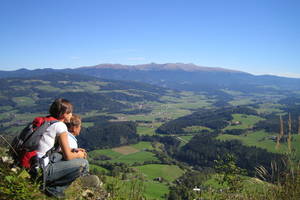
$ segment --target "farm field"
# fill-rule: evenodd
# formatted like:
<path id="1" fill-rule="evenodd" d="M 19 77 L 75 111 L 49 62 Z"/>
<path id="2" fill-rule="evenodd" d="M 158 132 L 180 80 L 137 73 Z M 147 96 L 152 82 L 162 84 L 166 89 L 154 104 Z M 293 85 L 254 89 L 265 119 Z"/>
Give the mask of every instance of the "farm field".
<path id="1" fill-rule="evenodd" d="M 249 104 L 254 103 L 253 99 L 251 98 L 239 98 L 241 99 L 236 99 L 229 102 L 232 106 L 236 106 L 245 105 Z"/>
<path id="2" fill-rule="evenodd" d="M 185 131 L 183 132 L 188 133 L 198 133 L 202 131 L 209 131 L 209 132 L 213 130 L 207 127 L 201 126 L 189 126 L 182 129 Z"/>
<path id="3" fill-rule="evenodd" d="M 148 161 L 158 161 L 158 160 L 152 152 L 145 151 L 148 149 L 149 150 L 153 149 L 153 148 L 150 142 L 141 142 L 136 144 L 127 146 L 123 146 L 115 148 L 109 149 L 96 150 L 89 152 L 89 156 L 96 161 L 97 157 L 104 156 L 106 156 L 110 158 L 110 160 L 106 160 L 105 162 L 114 162 L 112 163 L 118 162 L 125 163 L 130 165 L 132 164 L 139 163 L 141 164 Z"/>
<path id="4" fill-rule="evenodd" d="M 156 134 L 155 131 L 156 128 L 153 128 L 139 125 L 137 128 L 137 133 L 140 135 L 148 135 L 152 136 L 150 135 L 154 135 Z"/>
<path id="5" fill-rule="evenodd" d="M 151 199 L 159 200 L 163 200 L 165 199 L 164 195 L 168 194 L 169 190 L 168 186 L 166 184 L 150 181 L 145 181 L 144 184 L 145 190 L 143 194 L 148 198 Z"/>
<path id="6" fill-rule="evenodd" d="M 144 175 L 146 181 L 145 182 L 145 195 L 151 198 L 160 199 L 162 199 L 163 196 L 168 193 L 168 189 L 167 182 L 171 183 L 172 182 L 183 174 L 184 171 L 179 168 L 178 166 L 174 165 L 151 164 L 147 165 L 143 165 L 134 168 Z M 156 178 L 163 178 L 163 182 L 155 181 L 153 180 Z"/>
<path id="7" fill-rule="evenodd" d="M 249 146 L 254 146 L 265 149 L 270 152 L 283 154 L 288 152 L 288 148 L 286 143 L 281 143 L 279 149 L 276 149 L 276 142 L 271 139 L 272 136 L 277 136 L 278 134 L 277 133 L 271 134 L 268 133 L 264 131 L 257 131 L 255 132 L 251 132 L 241 135 L 235 135 L 223 134 L 218 136 L 217 139 L 224 140 L 224 141 L 229 140 L 237 140 L 241 141 L 244 145 Z M 295 152 L 297 159 L 300 159 L 300 145 L 299 147 L 300 141 L 300 135 L 292 135 L 292 147 L 295 151 Z"/>
<path id="8" fill-rule="evenodd" d="M 178 178 L 179 177 L 183 174 L 183 170 L 181 170 L 178 166 L 174 165 L 153 164 L 147 164 L 149 165 L 144 165 L 136 167 L 135 168 L 139 170 L 142 174 L 144 174 L 146 179 L 148 180 L 152 180 L 156 178 L 161 177 L 166 180 L 166 181 L 171 182 Z"/>
<path id="9" fill-rule="evenodd" d="M 153 153 L 144 151 L 140 151 L 135 153 L 124 155 L 123 155 L 115 159 L 108 161 L 110 162 L 114 162 L 130 164 L 140 163 L 141 164 L 148 161 L 148 162 L 153 161 L 158 161 L 158 160 Z"/>
<path id="10" fill-rule="evenodd" d="M 223 130 L 240 129 L 247 129 L 252 127 L 253 125 L 262 120 L 264 120 L 263 118 L 256 116 L 252 115 L 238 114 L 233 114 L 232 117 L 233 117 L 232 124 L 224 128 Z M 236 122 L 238 122 L 238 124 L 236 125 L 233 124 Z"/>
<path id="11" fill-rule="evenodd" d="M 136 171 L 135 173 L 143 176 L 144 195 L 150 199 L 165 199 L 164 195 L 168 194 L 169 190 L 168 183 L 170 183 L 183 174 L 184 171 L 175 165 L 151 164 L 143 165 L 143 162 L 148 161 L 159 161 L 151 152 L 144 151 L 147 149 L 151 150 L 153 148 L 150 142 L 139 142 L 139 143 L 132 145 L 109 149 L 96 150 L 89 152 L 90 159 L 95 159 L 100 156 L 103 155 L 110 157 L 113 160 L 109 160 L 109 162 L 120 162 L 125 163 L 129 165 L 139 163 L 142 165 L 133 167 Z M 130 186 L 124 186 L 124 183 L 128 185 L 128 181 L 133 181 L 131 180 L 126 181 L 122 180 L 119 184 L 121 189 L 119 190 L 124 190 Z M 108 172 L 103 168 L 96 165 L 91 165 L 91 169 L 101 172 L 102 171 Z M 152 180 L 158 177 L 162 177 L 163 181 L 161 182 Z M 114 179 L 111 176 L 110 179 Z"/>

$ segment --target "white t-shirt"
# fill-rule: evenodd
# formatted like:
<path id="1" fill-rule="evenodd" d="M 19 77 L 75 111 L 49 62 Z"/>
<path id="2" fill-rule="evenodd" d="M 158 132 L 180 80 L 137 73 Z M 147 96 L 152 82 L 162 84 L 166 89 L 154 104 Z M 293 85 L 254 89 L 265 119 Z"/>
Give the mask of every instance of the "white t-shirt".
<path id="1" fill-rule="evenodd" d="M 39 146 L 37 150 L 37 156 L 40 158 L 42 158 L 47 152 L 49 150 L 53 147 L 56 139 L 56 137 L 65 132 L 68 132 L 67 127 L 63 122 L 56 122 L 47 128 L 46 132 L 44 133 L 39 143 Z M 49 158 L 45 158 L 44 161 L 45 167 L 49 162 Z"/>
<path id="2" fill-rule="evenodd" d="M 68 137 L 69 147 L 72 149 L 77 149 L 78 147 L 77 140 L 73 134 L 69 132 L 68 133 Z"/>

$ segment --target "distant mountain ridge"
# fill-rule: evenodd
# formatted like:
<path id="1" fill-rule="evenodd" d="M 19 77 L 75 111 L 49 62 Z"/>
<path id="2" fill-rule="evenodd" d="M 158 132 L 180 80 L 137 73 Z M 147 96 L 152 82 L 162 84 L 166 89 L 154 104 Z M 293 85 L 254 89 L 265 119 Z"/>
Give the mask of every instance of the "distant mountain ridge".
<path id="1" fill-rule="evenodd" d="M 141 70 L 150 71 L 155 70 L 153 71 L 173 70 L 180 70 L 189 72 L 204 71 L 220 71 L 238 73 L 246 73 L 240 71 L 227 69 L 223 68 L 211 67 L 198 66 L 194 64 L 190 63 L 191 64 L 179 63 L 167 63 L 163 64 L 149 63 L 150 64 L 135 65 L 131 65 L 111 64 L 101 64 L 93 66 L 80 67 L 79 69 L 104 69 L 133 70 Z"/>
<path id="2" fill-rule="evenodd" d="M 257 93 L 275 91 L 285 91 L 300 90 L 300 79 L 294 78 L 290 78 L 268 75 L 259 76 L 244 72 L 222 68 L 205 67 L 192 64 L 176 63 L 167 63 L 163 64 L 149 63 L 151 64 L 133 65 L 109 64 L 101 64 L 93 66 L 87 66 L 71 69 L 50 69 L 52 68 L 31 70 L 22 69 L 14 71 L 0 71 L 0 78 L 11 77 L 28 77 L 44 75 L 52 73 L 65 73 L 85 75 L 91 76 L 104 79 L 117 80 L 122 80 L 142 82 L 160 86 L 173 89 L 195 91 L 213 92 L 223 90 L 233 90 L 248 93 Z"/>

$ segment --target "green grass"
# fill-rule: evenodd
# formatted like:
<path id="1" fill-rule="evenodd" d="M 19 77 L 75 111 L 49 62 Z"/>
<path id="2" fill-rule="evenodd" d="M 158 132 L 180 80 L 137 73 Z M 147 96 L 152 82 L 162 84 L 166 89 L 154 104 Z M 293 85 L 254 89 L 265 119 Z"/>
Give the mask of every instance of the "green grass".
<path id="1" fill-rule="evenodd" d="M 270 139 L 267 139 L 273 134 L 268 134 L 268 133 L 262 130 L 260 131 L 252 132 L 247 134 L 239 135 L 233 135 L 223 134 L 218 136 L 217 138 L 221 140 L 237 140 L 241 141 L 244 145 L 250 146 L 254 146 L 266 149 L 271 152 L 278 153 L 278 152 L 275 148 L 276 143 Z M 274 134 L 272 135 L 277 135 L 275 134 Z"/>
<path id="2" fill-rule="evenodd" d="M 282 106 L 283 105 L 272 103 L 263 103 L 265 104 L 261 104 L 258 106 L 260 107 L 255 110 L 260 114 L 265 114 L 278 113 L 282 113 L 285 111 L 281 110 Z"/>
<path id="3" fill-rule="evenodd" d="M 143 150 L 145 149 L 149 149 L 149 150 L 153 149 L 153 148 L 150 142 L 139 142 L 139 143 L 129 146 L 131 147 L 138 150 L 138 152 L 132 153 L 125 155 L 122 154 L 110 149 L 95 150 L 90 152 L 89 153 L 90 158 L 94 159 L 101 155 L 109 156 L 112 159 L 107 161 L 109 162 L 114 162 L 112 163 L 119 162 L 128 164 L 141 163 L 142 163 L 146 161 L 158 161 L 158 160 L 153 153 L 146 151 Z"/>
<path id="4" fill-rule="evenodd" d="M 96 158 L 97 156 L 104 155 L 110 157 L 112 159 L 116 159 L 120 157 L 121 156 L 123 155 L 110 149 L 103 149 L 101 150 L 95 150 L 88 153 L 91 158 Z"/>
<path id="5" fill-rule="evenodd" d="M 235 96 L 242 95 L 243 93 L 239 91 L 237 91 L 226 89 L 222 89 L 222 91 L 230 95 Z"/>
<path id="6" fill-rule="evenodd" d="M 40 86 L 35 86 L 35 88 L 42 90 L 44 90 L 50 92 L 61 92 L 61 89 L 59 88 L 53 87 L 49 85 L 38 85 Z"/>
<path id="7" fill-rule="evenodd" d="M 8 111 L 14 108 L 10 106 L 0 106 L 0 111 Z"/>
<path id="8" fill-rule="evenodd" d="M 253 100 L 249 98 L 240 98 L 229 102 L 230 104 L 234 106 L 245 105 L 250 104 L 255 102 L 251 101 Z"/>
<path id="9" fill-rule="evenodd" d="M 14 126 L 9 128 L 5 131 L 7 132 L 12 133 L 20 133 L 24 128 L 24 126 Z"/>
<path id="10" fill-rule="evenodd" d="M 138 143 L 133 145 L 129 145 L 132 147 L 136 149 L 140 150 L 140 151 L 145 149 L 152 150 L 153 148 L 151 144 L 151 142 L 140 142 Z"/>
<path id="11" fill-rule="evenodd" d="M 16 114 L 14 114 L 18 112 L 15 110 L 11 110 L 9 111 L 4 113 L 0 113 L 0 120 L 7 119 L 11 117 L 12 116 L 14 116 L 15 118 Z"/>
<path id="12" fill-rule="evenodd" d="M 92 164 L 89 164 L 90 170 L 94 170 L 101 173 L 102 172 L 107 173 L 108 171 L 108 170 L 100 166 Z"/>
<path id="13" fill-rule="evenodd" d="M 153 164 L 147 164 L 149 165 L 146 165 L 135 167 L 137 169 L 143 174 L 144 174 L 147 180 L 153 180 L 154 178 L 161 177 L 168 181 L 168 182 L 172 182 L 173 181 L 179 177 L 184 173 L 178 166 L 174 165 Z"/>
<path id="14" fill-rule="evenodd" d="M 35 105 L 35 102 L 32 98 L 28 97 L 15 97 L 14 99 L 13 97 L 13 101 L 18 104 L 16 105 L 18 106 L 31 106 Z"/>
<path id="15" fill-rule="evenodd" d="M 144 151 L 140 151 L 140 152 L 135 153 L 121 156 L 116 159 L 111 160 L 108 162 L 119 162 L 128 164 L 141 163 L 145 162 L 146 161 L 158 161 L 158 160 L 153 153 Z"/>
<path id="16" fill-rule="evenodd" d="M 183 136 L 179 136 L 181 139 L 185 141 L 186 142 L 181 141 L 180 146 L 181 147 L 188 143 L 194 136 L 195 135 L 185 135 Z"/>
<path id="17" fill-rule="evenodd" d="M 224 141 L 229 140 L 237 140 L 241 141 L 244 145 L 250 146 L 254 146 L 265 149 L 270 152 L 284 154 L 288 152 L 288 150 L 287 143 L 281 143 L 279 149 L 276 149 L 276 142 L 275 142 L 269 138 L 272 136 L 277 136 L 277 133 L 270 134 L 266 132 L 261 130 L 262 131 L 258 131 L 245 134 L 241 135 L 233 135 L 223 134 L 218 136 L 217 138 Z M 300 135 L 292 135 L 292 147 L 295 151 L 296 157 L 299 161 L 300 159 L 300 145 L 299 147 L 300 141 Z"/>
<path id="18" fill-rule="evenodd" d="M 184 136 L 180 136 L 181 138 L 187 141 L 189 141 L 195 136 L 193 135 L 186 135 Z"/>
<path id="19" fill-rule="evenodd" d="M 268 183 L 260 180 L 259 179 L 245 176 L 239 176 L 241 179 L 241 194 L 250 194 L 252 193 L 258 195 L 258 194 L 262 194 L 267 191 L 266 189 L 272 186 Z M 204 186 L 212 189 L 216 191 L 218 191 L 227 187 L 228 187 L 227 184 L 221 185 L 218 180 L 221 178 L 221 175 L 216 173 L 217 174 L 212 175 L 212 177 L 206 181 L 205 182 L 203 185 Z M 203 193 L 201 197 L 205 197 L 208 199 L 218 199 L 217 196 L 213 195 L 211 192 L 207 191 Z M 215 196 L 215 198 L 212 197 Z M 247 199 L 249 198 L 244 198 Z"/>
<path id="20" fill-rule="evenodd" d="M 150 135 L 154 135 L 156 134 L 155 131 L 156 128 L 147 127 L 143 126 L 138 126 L 137 129 L 137 133 L 140 135 L 148 135 L 152 136 Z"/>
<path id="21" fill-rule="evenodd" d="M 80 87 L 77 87 L 84 91 L 86 91 L 95 92 L 100 90 L 100 87 L 99 86 L 94 84 L 95 83 L 85 82 L 76 82 L 74 83 Z"/>
<path id="22" fill-rule="evenodd" d="M 211 131 L 213 130 L 207 127 L 201 126 L 189 126 L 182 129 L 185 131 L 183 132 L 188 133 L 198 133 L 204 130 L 207 131 Z"/>
<path id="23" fill-rule="evenodd" d="M 145 197 L 152 200 L 153 199 L 157 200 L 161 200 L 165 199 L 164 196 L 165 195 L 169 193 L 169 189 L 167 185 L 166 184 L 152 181 L 147 181 L 145 182 L 144 183 L 145 189 L 144 193 Z"/>
<path id="24" fill-rule="evenodd" d="M 106 181 L 105 185 L 109 184 L 113 185 L 116 189 L 117 191 L 113 192 L 120 198 L 114 198 L 117 199 L 130 199 L 129 196 L 130 191 L 132 191 L 132 187 L 134 184 L 136 189 L 140 187 L 145 189 L 144 190 L 142 194 L 146 197 L 147 200 L 161 200 L 165 199 L 163 195 L 168 194 L 169 190 L 168 186 L 164 183 L 162 183 L 151 181 L 142 181 L 135 179 L 121 180 L 118 178 L 107 176 L 106 177 Z M 133 191 L 138 193 L 138 190 Z"/>
<path id="25" fill-rule="evenodd" d="M 85 129 L 86 128 L 93 127 L 94 125 L 94 123 L 92 122 L 83 122 L 82 125 Z"/>
<path id="26" fill-rule="evenodd" d="M 264 119 L 263 118 L 256 116 L 252 115 L 240 114 L 233 114 L 233 119 L 232 121 L 233 123 L 238 121 L 238 122 L 242 123 L 238 125 L 230 125 L 224 128 L 224 130 L 239 129 L 246 129 L 250 128 L 255 124 L 260 121 Z"/>
<path id="27" fill-rule="evenodd" d="M 166 186 L 166 182 L 162 182 L 162 183 L 155 181 L 152 180 L 155 178 L 160 177 L 164 178 L 167 182 L 172 182 L 179 177 L 184 173 L 178 166 L 174 165 L 153 164 L 149 164 L 147 165 L 139 166 L 134 168 L 144 175 L 145 179 L 144 183 L 145 187 L 145 193 L 144 191 L 145 196 L 151 199 L 164 199 L 164 194 L 168 194 L 169 190 L 167 184 Z"/>

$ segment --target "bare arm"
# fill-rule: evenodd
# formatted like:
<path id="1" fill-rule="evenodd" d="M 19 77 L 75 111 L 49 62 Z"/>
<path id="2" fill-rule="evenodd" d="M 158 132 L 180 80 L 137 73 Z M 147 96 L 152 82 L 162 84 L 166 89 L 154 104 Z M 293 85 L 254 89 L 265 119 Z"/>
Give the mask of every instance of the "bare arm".
<path id="1" fill-rule="evenodd" d="M 66 131 L 58 136 L 59 143 L 63 153 L 65 159 L 67 160 L 71 160 L 77 158 L 86 158 L 86 154 L 87 155 L 85 151 L 80 151 L 74 152 L 69 146 L 68 138 L 68 134 Z"/>

